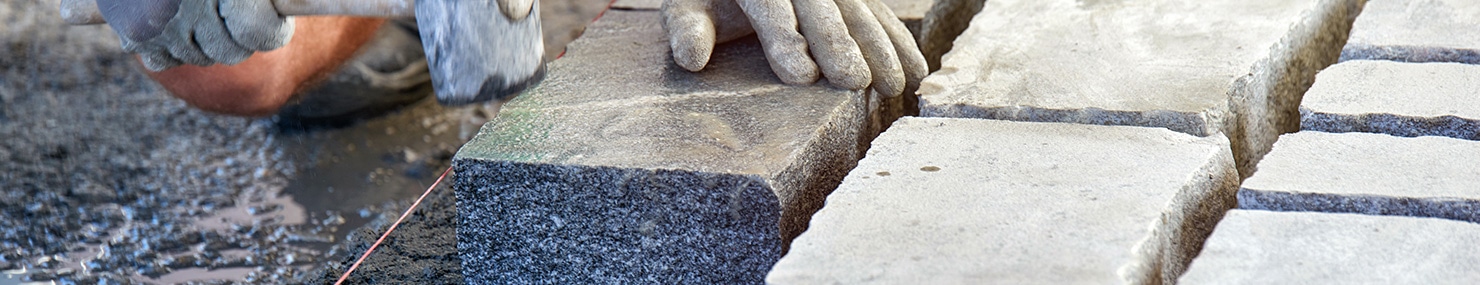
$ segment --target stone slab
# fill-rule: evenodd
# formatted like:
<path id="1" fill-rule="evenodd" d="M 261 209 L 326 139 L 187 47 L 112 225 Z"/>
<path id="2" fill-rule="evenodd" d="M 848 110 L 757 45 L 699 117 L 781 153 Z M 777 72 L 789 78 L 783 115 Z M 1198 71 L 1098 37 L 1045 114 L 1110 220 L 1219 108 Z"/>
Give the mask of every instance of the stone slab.
<path id="1" fill-rule="evenodd" d="M 1443 136 L 1471 140 L 1480 140 L 1480 106 L 1477 102 L 1476 90 L 1480 90 L 1480 66 L 1455 63 L 1409 63 L 1385 61 L 1356 60 L 1339 63 L 1322 71 L 1301 104 L 1301 126 L 1303 130 L 1330 132 L 1359 132 L 1380 133 L 1406 137 L 1425 136 Z"/>
<path id="2" fill-rule="evenodd" d="M 1475 33 L 1476 27 L 1480 27 L 1480 2 L 1468 0 L 1369 0 L 1353 26 L 1350 37 L 1342 53 L 1341 60 L 1369 59 L 1414 62 L 1454 62 L 1480 64 L 1480 34 Z"/>
<path id="3" fill-rule="evenodd" d="M 1281 212 L 1233 210 L 1226 215 L 1180 282 L 1186 284 L 1471 284 L 1480 277 L 1480 234 L 1480 225 L 1439 219 L 1300 212 Z"/>
<path id="4" fill-rule="evenodd" d="M 765 273 L 783 253 L 785 244 L 806 226 L 808 217 L 858 160 L 860 138 L 868 113 L 868 94 L 820 85 L 786 86 L 773 76 L 754 37 L 718 48 L 708 70 L 690 73 L 671 63 L 667 42 L 656 11 L 611 10 L 589 27 L 583 37 L 570 44 L 567 56 L 551 63 L 544 83 L 509 103 L 453 158 L 459 222 L 458 246 L 467 283 L 641 284 L 715 284 L 760 283 Z"/>
<path id="5" fill-rule="evenodd" d="M 1158 284 L 1178 277 L 1226 209 L 1233 208 L 1237 177 L 1226 139 L 1220 135 L 1197 137 L 1156 128 L 966 119 L 905 117 L 878 138 L 866 156 L 813 217 L 811 227 L 793 242 L 791 250 L 766 277 L 770 284 L 982 284 L 986 283 L 1091 284 L 1121 283 Z"/>
<path id="6" fill-rule="evenodd" d="M 1239 196 L 1239 208 L 1284 211 L 1312 211 L 1431 217 L 1480 222 L 1480 147 L 1480 142 L 1441 137 L 1405 138 L 1379 134 L 1355 133 L 1340 134 L 1304 131 L 1282 136 L 1272 152 L 1260 163 L 1258 173 L 1244 181 Z"/>
<path id="7" fill-rule="evenodd" d="M 905 23 L 908 28 L 913 32 L 918 32 L 921 22 L 924 18 L 932 3 L 932 0 L 868 0 L 871 1 L 881 1 L 887 6 L 891 8 L 898 18 Z M 662 3 L 666 0 L 617 0 L 611 4 L 612 8 L 624 10 L 656 10 L 661 9 Z"/>
<path id="8" fill-rule="evenodd" d="M 1361 0 L 1278 0 L 1228 1 L 1166 0 L 1147 1 L 989 0 L 954 44 L 958 46 L 943 57 L 940 70 L 926 78 L 920 89 L 922 116 L 983 118 L 1008 120 L 1161 127 L 1200 136 L 1224 132 L 1230 139 L 1241 169 L 1249 169 L 1281 133 L 1298 130 L 1298 101 L 1318 70 L 1335 62 L 1351 22 L 1360 9 Z"/>

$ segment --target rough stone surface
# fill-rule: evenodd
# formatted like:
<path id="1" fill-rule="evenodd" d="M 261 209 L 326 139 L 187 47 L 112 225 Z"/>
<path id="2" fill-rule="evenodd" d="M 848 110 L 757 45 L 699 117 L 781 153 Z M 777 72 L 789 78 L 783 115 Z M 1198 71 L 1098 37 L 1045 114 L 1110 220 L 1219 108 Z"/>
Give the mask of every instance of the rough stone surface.
<path id="1" fill-rule="evenodd" d="M 766 280 L 773 284 L 969 284 L 992 283 L 1119 283 L 1156 284 L 1174 279 L 1196 253 L 1223 213 L 1233 207 L 1237 178 L 1227 140 L 1219 134 L 1201 138 L 1157 128 L 1016 122 L 992 120 L 904 117 L 884 133 L 813 218 L 811 228 L 794 241 L 790 252 L 777 264 Z"/>
<path id="2" fill-rule="evenodd" d="M 1365 6 L 1364 11 L 1354 23 L 1349 40 L 1342 52 L 1341 60 L 1367 59 L 1415 62 L 1454 62 L 1480 64 L 1480 34 L 1474 33 L 1480 25 L 1480 2 L 1468 0 L 1370 0 Z"/>
<path id="3" fill-rule="evenodd" d="M 1353 19 L 1361 8 L 1361 0 L 1310 0 L 1206 1 L 1184 0 L 1138 1 L 1007 0 L 989 1 L 955 43 L 957 47 L 943 57 L 941 70 L 926 78 L 920 89 L 922 116 L 957 117 L 1160 127 L 1200 136 L 1224 132 L 1230 139 L 1243 176 L 1281 133 L 1298 130 L 1298 102 L 1319 69 L 1335 62 Z"/>
<path id="4" fill-rule="evenodd" d="M 657 11 L 611 11 L 588 28 L 586 35 L 569 46 L 566 58 L 552 62 L 546 82 L 510 103 L 453 158 L 459 215 L 458 250 L 462 253 L 463 273 L 470 283 L 758 283 L 784 250 L 783 245 L 806 227 L 808 218 L 857 160 L 859 138 L 866 121 L 867 93 L 830 88 L 826 85 L 788 86 L 772 76 L 758 43 L 752 38 L 719 47 L 708 69 L 694 74 L 672 64 Z"/>
<path id="5" fill-rule="evenodd" d="M 1475 90 L 1480 90 L 1480 66 L 1454 63 L 1411 63 L 1359 60 L 1339 63 L 1321 72 L 1301 104 L 1301 129 L 1310 131 L 1335 132 L 1359 132 L 1380 133 L 1406 137 L 1425 136 L 1443 136 L 1471 140 L 1480 140 L 1480 104 L 1476 104 Z"/>
<path id="6" fill-rule="evenodd" d="M 1259 173 L 1245 180 L 1239 193 L 1239 208 L 1284 211 L 1312 211 L 1431 217 L 1480 222 L 1480 187 L 1474 183 L 1480 176 L 1480 142 L 1438 137 L 1403 138 L 1379 134 L 1353 133 L 1338 134 L 1304 131 L 1283 136 L 1272 151 L 1259 166 Z"/>
<path id="7" fill-rule="evenodd" d="M 1202 253 L 1194 261 L 1180 284 L 1471 284 L 1480 278 L 1480 247 L 1473 246 L 1480 242 L 1480 225 L 1439 219 L 1300 212 L 1280 212 L 1233 210 L 1228 213 L 1207 242 Z"/>

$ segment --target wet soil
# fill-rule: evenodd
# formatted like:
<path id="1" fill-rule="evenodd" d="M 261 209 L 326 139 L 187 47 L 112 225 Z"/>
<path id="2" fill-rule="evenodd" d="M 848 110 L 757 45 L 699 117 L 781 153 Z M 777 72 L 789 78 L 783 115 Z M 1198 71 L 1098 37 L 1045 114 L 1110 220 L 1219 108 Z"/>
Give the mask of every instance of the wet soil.
<path id="1" fill-rule="evenodd" d="M 0 285 L 40 282 L 64 284 L 219 283 L 272 284 L 331 281 L 446 168 L 455 149 L 496 111 L 494 106 L 445 108 L 428 99 L 395 113 L 337 130 L 285 131 L 268 118 L 236 118 L 200 112 L 173 98 L 142 74 L 134 59 L 120 51 L 115 35 L 104 26 L 66 26 L 57 16 L 56 1 L 18 0 L 0 3 L 0 155 Z M 439 188 L 351 278 L 356 283 L 461 283 L 455 247 L 455 208 L 451 190 Z M 548 54 L 558 54 L 609 2 L 598 0 L 541 0 Z"/>

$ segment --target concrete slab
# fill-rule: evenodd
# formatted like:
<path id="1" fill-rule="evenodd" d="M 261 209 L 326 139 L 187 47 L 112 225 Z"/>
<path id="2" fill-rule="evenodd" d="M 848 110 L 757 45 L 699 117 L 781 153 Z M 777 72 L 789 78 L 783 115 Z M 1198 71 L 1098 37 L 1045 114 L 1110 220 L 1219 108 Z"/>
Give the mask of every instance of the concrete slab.
<path id="1" fill-rule="evenodd" d="M 1353 133 L 1338 134 L 1304 131 L 1283 136 L 1272 151 L 1259 166 L 1259 173 L 1245 180 L 1239 193 L 1239 208 L 1284 211 L 1312 211 L 1431 217 L 1480 222 L 1480 186 L 1475 183 L 1480 177 L 1480 142 L 1440 137 L 1405 138 L 1379 134 Z"/>
<path id="2" fill-rule="evenodd" d="M 1471 140 L 1480 140 L 1480 104 L 1475 104 L 1475 90 L 1480 90 L 1480 66 L 1454 63 L 1411 63 L 1358 60 L 1339 63 L 1322 71 L 1301 104 L 1301 129 L 1311 131 L 1334 132 L 1359 132 L 1380 133 L 1406 137 L 1425 136 L 1443 136 Z"/>
<path id="3" fill-rule="evenodd" d="M 1298 102 L 1319 69 L 1335 62 L 1351 24 L 1361 6 L 1359 0 L 1279 0 L 1229 1 L 1163 0 L 1150 1 L 990 0 L 955 43 L 956 48 L 942 58 L 942 69 L 926 78 L 920 89 L 922 116 L 983 118 L 1008 120 L 1161 127 L 1202 137 L 1223 131 L 1230 139 L 1243 176 L 1281 133 L 1298 130 Z"/>
<path id="4" fill-rule="evenodd" d="M 1480 247 L 1473 246 L 1480 242 L 1480 225 L 1439 219 L 1300 212 L 1280 212 L 1233 210 L 1228 213 L 1208 240 L 1203 251 L 1180 280 L 1181 284 L 1469 284 L 1480 279 Z"/>
<path id="5" fill-rule="evenodd" d="M 1480 35 L 1474 32 L 1476 27 L 1480 25 L 1480 2 L 1468 0 L 1369 0 L 1353 26 L 1350 37 L 1342 53 L 1342 61 L 1361 59 L 1386 60 L 1413 62 L 1454 62 L 1480 64 Z"/>
<path id="6" fill-rule="evenodd" d="M 858 143 L 867 118 L 868 96 L 864 92 L 834 89 L 826 85 L 787 86 L 773 76 L 754 38 L 719 47 L 709 69 L 694 74 L 672 64 L 657 11 L 610 10 L 570 47 L 566 57 L 551 63 L 545 83 L 509 103 L 453 159 L 459 218 L 458 249 L 462 254 L 464 275 L 469 283 L 644 284 L 702 283 L 707 284 L 758 283 L 784 251 L 783 246 L 807 225 L 807 219 L 859 158 Z"/>
<path id="7" fill-rule="evenodd" d="M 1113 283 L 1156 284 L 1172 280 L 1180 274 L 1224 212 L 1233 206 L 1237 177 L 1226 139 L 1219 134 L 1201 138 L 1157 128 L 999 121 L 971 119 L 905 117 L 886 131 L 812 219 L 811 228 L 795 240 L 790 251 L 766 277 L 770 284 L 980 284 L 984 283 L 1097 284 Z"/>

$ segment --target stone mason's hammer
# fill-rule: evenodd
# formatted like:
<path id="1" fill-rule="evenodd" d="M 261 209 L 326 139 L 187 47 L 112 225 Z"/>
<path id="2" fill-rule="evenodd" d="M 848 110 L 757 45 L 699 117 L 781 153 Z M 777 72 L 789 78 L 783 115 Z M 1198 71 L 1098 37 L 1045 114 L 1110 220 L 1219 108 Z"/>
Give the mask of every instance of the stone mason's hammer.
<path id="1" fill-rule="evenodd" d="M 279 15 L 340 15 L 394 18 L 415 17 L 418 25 L 438 102 L 447 105 L 458 105 L 496 100 L 504 101 L 541 80 L 544 76 L 543 47 L 538 1 L 531 1 L 529 16 L 518 19 L 506 19 L 497 0 L 271 0 Z M 61 0 L 62 16 L 67 23 L 75 25 L 105 24 L 95 0 Z M 504 7 L 510 9 L 519 9 L 524 7 Z"/>

